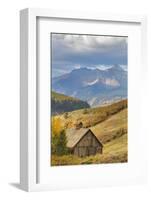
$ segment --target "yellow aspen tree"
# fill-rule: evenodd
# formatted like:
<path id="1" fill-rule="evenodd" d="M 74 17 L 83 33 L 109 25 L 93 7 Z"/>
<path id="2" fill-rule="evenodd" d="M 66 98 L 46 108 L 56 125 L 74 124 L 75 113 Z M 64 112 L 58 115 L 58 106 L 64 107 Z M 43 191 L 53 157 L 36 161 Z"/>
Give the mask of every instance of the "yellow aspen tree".
<path id="1" fill-rule="evenodd" d="M 52 120 L 52 134 L 57 135 L 59 135 L 62 129 L 61 119 L 58 117 L 53 117 Z"/>

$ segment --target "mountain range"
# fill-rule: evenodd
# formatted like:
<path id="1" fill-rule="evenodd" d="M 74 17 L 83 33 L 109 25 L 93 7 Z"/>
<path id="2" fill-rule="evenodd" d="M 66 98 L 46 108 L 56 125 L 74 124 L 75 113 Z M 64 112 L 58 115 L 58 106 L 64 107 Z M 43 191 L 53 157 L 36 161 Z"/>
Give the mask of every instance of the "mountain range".
<path id="1" fill-rule="evenodd" d="M 52 90 L 56 92 L 64 94 L 69 96 L 78 98 L 84 101 L 86 101 L 92 106 L 96 106 L 108 103 L 114 102 L 114 101 L 122 99 L 127 98 L 127 70 L 123 69 L 120 65 L 115 65 L 110 68 L 109 68 L 102 70 L 96 68 L 94 69 L 89 68 L 85 67 L 77 69 L 72 70 L 70 73 L 67 73 L 58 77 L 56 77 L 52 78 Z"/>

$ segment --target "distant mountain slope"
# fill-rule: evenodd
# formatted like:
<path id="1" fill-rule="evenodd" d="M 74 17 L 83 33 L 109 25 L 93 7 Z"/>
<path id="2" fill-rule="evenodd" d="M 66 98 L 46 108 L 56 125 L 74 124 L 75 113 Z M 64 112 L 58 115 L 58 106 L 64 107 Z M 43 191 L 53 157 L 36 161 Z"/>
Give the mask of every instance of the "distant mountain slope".
<path id="1" fill-rule="evenodd" d="M 75 69 L 69 73 L 52 79 L 52 87 L 54 91 L 78 98 L 88 102 L 91 106 L 95 106 L 103 104 L 107 102 L 113 102 L 114 100 L 118 100 L 122 98 L 127 98 L 127 72 L 118 65 L 116 65 L 111 68 L 105 70 L 93 69 L 86 68 Z"/>
<path id="2" fill-rule="evenodd" d="M 60 114 L 66 112 L 72 111 L 85 108 L 89 108 L 90 107 L 88 103 L 84 101 L 82 101 L 76 98 L 71 97 L 61 94 L 57 93 L 52 91 L 51 94 L 51 110 L 53 115 L 56 114 Z"/>

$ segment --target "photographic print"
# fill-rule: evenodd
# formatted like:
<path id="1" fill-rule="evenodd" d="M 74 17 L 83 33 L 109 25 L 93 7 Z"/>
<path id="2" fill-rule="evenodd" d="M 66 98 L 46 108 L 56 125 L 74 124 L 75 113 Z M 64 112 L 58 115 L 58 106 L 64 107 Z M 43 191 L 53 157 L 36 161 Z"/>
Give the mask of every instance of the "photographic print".
<path id="1" fill-rule="evenodd" d="M 50 144 L 51 151 L 50 160 L 50 166 L 74 165 L 93 164 L 121 163 L 128 162 L 128 88 L 128 37 L 124 36 L 94 35 L 83 34 L 55 33 L 50 33 L 50 52 L 51 61 L 50 65 L 51 71 L 51 108 L 50 123 L 51 131 L 50 135 L 51 139 Z"/>

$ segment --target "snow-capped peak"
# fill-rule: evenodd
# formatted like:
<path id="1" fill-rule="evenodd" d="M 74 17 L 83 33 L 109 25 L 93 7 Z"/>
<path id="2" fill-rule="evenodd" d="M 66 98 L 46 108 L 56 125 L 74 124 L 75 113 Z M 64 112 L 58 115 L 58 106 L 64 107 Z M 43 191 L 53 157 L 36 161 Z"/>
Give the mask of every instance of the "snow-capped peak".
<path id="1" fill-rule="evenodd" d="M 95 84 L 100 80 L 98 78 L 93 81 L 89 82 L 85 82 L 84 85 L 86 86 L 90 86 Z"/>

